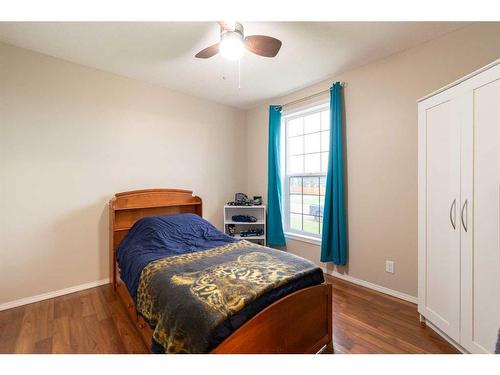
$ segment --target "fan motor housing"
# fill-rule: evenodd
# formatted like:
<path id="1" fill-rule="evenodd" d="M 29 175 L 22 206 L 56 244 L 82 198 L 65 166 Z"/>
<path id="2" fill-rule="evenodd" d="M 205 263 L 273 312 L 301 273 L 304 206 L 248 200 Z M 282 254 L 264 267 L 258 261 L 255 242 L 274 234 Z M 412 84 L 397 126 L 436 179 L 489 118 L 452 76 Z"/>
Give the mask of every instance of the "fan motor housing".
<path id="1" fill-rule="evenodd" d="M 226 38 L 229 37 L 237 37 L 243 39 L 244 33 L 244 29 L 242 24 L 238 22 L 234 22 L 234 24 L 233 28 L 229 29 L 221 25 L 221 41 Z"/>

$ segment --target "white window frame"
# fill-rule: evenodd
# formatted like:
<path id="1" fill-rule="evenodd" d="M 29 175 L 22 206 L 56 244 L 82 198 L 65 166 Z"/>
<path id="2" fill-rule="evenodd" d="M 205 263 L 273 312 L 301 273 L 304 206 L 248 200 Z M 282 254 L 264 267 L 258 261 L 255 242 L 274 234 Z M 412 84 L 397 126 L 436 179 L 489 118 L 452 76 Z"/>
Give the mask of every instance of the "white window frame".
<path id="1" fill-rule="evenodd" d="M 302 231 L 298 231 L 290 228 L 290 206 L 289 202 L 290 198 L 289 181 L 290 177 L 326 177 L 327 172 L 311 173 L 287 174 L 288 166 L 287 139 L 288 122 L 294 119 L 321 112 L 329 107 L 329 102 L 325 100 L 324 102 L 316 103 L 289 113 L 288 113 L 282 117 L 282 140 L 281 145 L 282 163 L 283 167 L 281 172 L 282 178 L 283 204 L 283 226 L 286 237 L 297 240 L 314 244 L 321 244 L 321 234 L 315 234 Z"/>

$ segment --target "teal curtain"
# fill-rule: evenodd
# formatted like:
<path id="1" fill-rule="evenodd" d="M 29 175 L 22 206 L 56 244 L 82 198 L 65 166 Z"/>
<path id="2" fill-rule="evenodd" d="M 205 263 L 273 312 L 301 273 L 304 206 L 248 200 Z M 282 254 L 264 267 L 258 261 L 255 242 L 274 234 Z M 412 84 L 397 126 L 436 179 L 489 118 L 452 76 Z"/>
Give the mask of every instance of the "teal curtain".
<path id="1" fill-rule="evenodd" d="M 332 262 L 338 265 L 347 265 L 347 259 L 346 216 L 345 209 L 344 178 L 343 138 L 342 133 L 342 89 L 341 85 L 338 81 L 330 88 L 330 131 L 328 167 L 326 182 L 325 201 L 323 216 L 322 238 L 321 249 L 321 262 Z"/>
<path id="2" fill-rule="evenodd" d="M 281 106 L 269 106 L 269 138 L 268 143 L 268 172 L 267 209 L 267 245 L 272 246 L 285 246 L 285 239 L 283 230 L 281 209 L 282 205 L 282 189 L 280 175 L 280 149 L 281 127 Z"/>

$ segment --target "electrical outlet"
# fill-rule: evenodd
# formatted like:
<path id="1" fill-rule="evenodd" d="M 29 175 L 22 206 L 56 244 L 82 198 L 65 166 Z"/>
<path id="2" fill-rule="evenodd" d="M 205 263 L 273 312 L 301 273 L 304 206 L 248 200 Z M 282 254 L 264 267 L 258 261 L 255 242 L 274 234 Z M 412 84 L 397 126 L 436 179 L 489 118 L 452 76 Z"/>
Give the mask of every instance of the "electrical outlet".
<path id="1" fill-rule="evenodd" d="M 386 272 L 390 273 L 394 273 L 394 261 L 392 261 L 386 260 L 385 269 Z"/>

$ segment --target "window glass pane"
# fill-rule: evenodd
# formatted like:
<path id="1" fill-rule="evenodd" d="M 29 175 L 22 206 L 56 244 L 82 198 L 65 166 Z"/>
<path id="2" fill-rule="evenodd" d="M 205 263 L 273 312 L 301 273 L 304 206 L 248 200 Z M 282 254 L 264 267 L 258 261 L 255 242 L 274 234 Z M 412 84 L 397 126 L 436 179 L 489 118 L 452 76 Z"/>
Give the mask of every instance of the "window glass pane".
<path id="1" fill-rule="evenodd" d="M 326 188 L 326 177 L 320 177 L 320 194 L 323 195 L 325 194 Z"/>
<path id="2" fill-rule="evenodd" d="M 288 158 L 287 169 L 288 169 L 287 173 L 290 174 L 303 173 L 303 156 L 301 155 L 299 156 L 292 156 Z"/>
<path id="3" fill-rule="evenodd" d="M 287 123 L 287 137 L 289 137 L 303 134 L 303 118 L 301 117 L 296 119 L 290 120 Z"/>
<path id="4" fill-rule="evenodd" d="M 325 197 L 326 196 L 322 195 L 319 198 L 319 202 L 320 210 L 319 210 L 321 218 L 323 215 L 324 205 Z"/>
<path id="5" fill-rule="evenodd" d="M 330 135 L 329 131 L 322 131 L 321 134 L 321 151 L 328 151 L 329 149 L 329 135 Z"/>
<path id="6" fill-rule="evenodd" d="M 303 154 L 304 138 L 303 136 L 295 136 L 297 137 L 288 138 L 288 143 L 287 147 L 288 155 L 296 155 Z"/>
<path id="7" fill-rule="evenodd" d="M 323 231 L 323 225 L 322 218 L 320 218 L 319 227 L 319 234 L 321 235 Z"/>
<path id="8" fill-rule="evenodd" d="M 328 110 L 321 112 L 321 129 L 324 130 L 329 129 L 330 127 L 330 111 Z"/>
<path id="9" fill-rule="evenodd" d="M 290 177 L 289 180 L 289 193 L 292 194 L 302 194 L 302 177 Z"/>
<path id="10" fill-rule="evenodd" d="M 304 195 L 303 198 L 303 214 L 306 214 L 319 218 L 320 214 L 319 200 L 319 196 L 317 195 Z"/>
<path id="11" fill-rule="evenodd" d="M 290 228 L 294 230 L 301 231 L 302 231 L 302 215 L 298 214 L 290 214 Z"/>
<path id="12" fill-rule="evenodd" d="M 304 136 L 304 153 L 307 153 L 320 152 L 321 143 L 320 136 L 321 133 L 312 133 L 314 134 L 309 134 Z"/>
<path id="13" fill-rule="evenodd" d="M 304 163 L 305 161 L 304 172 L 307 173 L 316 173 L 320 172 L 320 153 L 314 153 L 316 154 L 312 154 L 306 155 L 304 157 Z"/>
<path id="14" fill-rule="evenodd" d="M 306 133 L 319 132 L 321 128 L 320 117 L 320 113 L 317 113 L 304 117 L 304 133 Z"/>
<path id="15" fill-rule="evenodd" d="M 323 111 L 286 121 L 286 130 L 287 138 L 285 143 L 286 151 L 287 194 L 287 217 L 289 225 L 288 229 L 295 232 L 301 232 L 307 235 L 321 236 L 326 184 L 326 176 L 319 176 L 327 171 L 328 163 L 330 136 L 330 113 L 328 109 Z"/>
<path id="16" fill-rule="evenodd" d="M 290 196 L 290 212 L 293 213 L 301 214 L 302 212 L 302 195 L 292 194 Z"/>
<path id="17" fill-rule="evenodd" d="M 303 231 L 308 233 L 315 234 L 319 234 L 319 218 L 315 218 L 314 216 L 307 215 L 303 215 Z"/>
<path id="18" fill-rule="evenodd" d="M 321 172 L 327 172 L 328 166 L 328 152 L 322 152 L 321 155 Z"/>
<path id="19" fill-rule="evenodd" d="M 303 180 L 303 194 L 315 195 L 319 195 L 319 177 L 304 177 Z"/>

